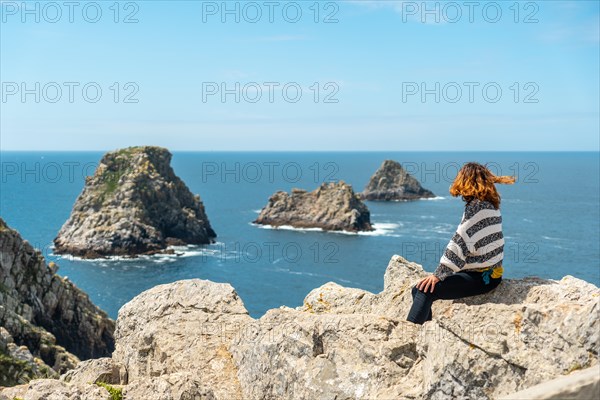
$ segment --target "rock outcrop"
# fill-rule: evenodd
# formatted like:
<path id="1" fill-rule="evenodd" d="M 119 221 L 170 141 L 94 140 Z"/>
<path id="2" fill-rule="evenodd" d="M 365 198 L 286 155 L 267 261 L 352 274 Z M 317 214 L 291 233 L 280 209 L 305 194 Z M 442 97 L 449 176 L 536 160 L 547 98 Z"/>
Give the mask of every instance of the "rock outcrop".
<path id="1" fill-rule="evenodd" d="M 108 318 L 106 314 L 91 302 L 88 296 L 67 279 L 56 274 L 58 268 L 55 263 L 46 264 L 43 256 L 0 218 L 0 366 L 0 385 L 8 386 L 40 376 L 50 377 L 57 376 L 76 366 L 79 360 L 110 355 L 114 349 L 114 321 Z"/>
<path id="2" fill-rule="evenodd" d="M 342 181 L 337 182 L 324 183 L 312 192 L 296 188 L 292 189 L 291 195 L 283 191 L 278 191 L 269 198 L 268 203 L 261 211 L 259 215 L 252 223 L 277 227 L 282 226 L 291 226 L 297 228 L 319 228 L 332 231 L 348 231 L 353 232 L 373 230 L 370 220 L 370 213 L 367 207 L 354 192 L 352 186 Z"/>
<path id="3" fill-rule="evenodd" d="M 232 336 L 238 332 L 239 327 L 246 325 L 252 321 L 243 303 L 231 285 L 195 279 L 157 286 L 139 295 L 120 309 L 116 333 L 117 345 L 112 360 L 125 368 L 121 375 L 127 378 L 120 383 L 128 383 L 124 393 L 152 393 L 154 386 L 162 384 L 157 381 L 173 382 L 173 389 L 178 389 L 177 381 L 187 380 L 189 388 L 203 392 L 212 392 L 218 399 L 243 399 L 242 390 L 237 378 L 237 369 L 229 348 Z M 151 398 L 144 396 L 130 396 L 134 398 Z M 189 392 L 190 398 L 196 392 Z"/>
<path id="4" fill-rule="evenodd" d="M 422 187 L 420 183 L 403 168 L 400 163 L 392 160 L 385 160 L 372 177 L 362 193 L 358 194 L 362 199 L 380 201 L 414 200 L 424 198 L 432 198 L 436 196 L 430 191 Z"/>
<path id="5" fill-rule="evenodd" d="M 19 383 L 23 383 L 35 378 L 44 377 L 58 377 L 58 373 L 51 368 L 39 358 L 34 357 L 26 346 L 20 346 L 15 343 L 13 337 L 5 328 L 0 326 L 0 387 L 5 386 L 11 386 Z"/>
<path id="6" fill-rule="evenodd" d="M 558 400 L 562 399 L 577 400 L 594 400 L 600 398 L 600 369 L 596 366 L 573 372 L 566 376 L 562 376 L 501 398 L 497 400 Z"/>
<path id="7" fill-rule="evenodd" d="M 199 195 L 194 196 L 181 179 L 176 176 L 170 165 L 171 155 L 169 151 L 161 147 L 145 146 L 122 149 L 105 154 L 93 176 L 87 177 L 84 189 L 76 201 L 70 216 L 54 240 L 56 254 L 68 254 L 89 258 L 96 258 L 108 256 L 132 256 L 162 252 L 170 245 L 195 244 L 206 244 L 214 242 L 216 234 L 211 227 Z"/>
<path id="8" fill-rule="evenodd" d="M 385 273 L 383 291 L 377 294 L 354 288 L 346 288 L 331 282 L 309 292 L 301 307 L 272 309 L 259 319 L 250 318 L 244 305 L 230 285 L 195 279 L 158 286 L 138 296 L 120 310 L 116 332 L 117 348 L 112 357 L 83 363 L 60 381 L 60 390 L 71 387 L 64 398 L 96 388 L 92 383 L 104 379 L 123 392 L 124 400 L 252 399 L 495 399 L 584 368 L 598 368 L 599 331 L 598 304 L 600 292 L 596 286 L 569 276 L 559 281 L 528 278 L 521 280 L 506 279 L 490 294 L 460 300 L 435 302 L 432 321 L 419 326 L 405 321 L 411 301 L 411 287 L 426 274 L 419 265 L 394 255 Z M 6 396 L 38 393 L 42 380 L 1 392 Z M 103 399 L 102 395 L 88 395 L 87 400 Z"/>

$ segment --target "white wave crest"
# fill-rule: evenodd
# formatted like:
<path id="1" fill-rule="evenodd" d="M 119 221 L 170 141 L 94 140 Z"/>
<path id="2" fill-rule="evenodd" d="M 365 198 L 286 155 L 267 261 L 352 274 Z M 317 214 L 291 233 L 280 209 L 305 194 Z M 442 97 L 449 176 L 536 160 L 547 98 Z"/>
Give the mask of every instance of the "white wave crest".
<path id="1" fill-rule="evenodd" d="M 394 230 L 402 226 L 402 223 L 372 223 L 373 231 L 358 231 L 360 232 L 326 230 L 322 228 L 316 227 L 312 228 L 294 227 L 290 225 L 283 225 L 277 226 L 257 224 L 250 223 L 251 225 L 255 225 L 262 229 L 266 229 L 279 230 L 277 229 L 295 231 L 304 233 L 314 231 L 336 234 L 356 235 L 367 236 L 386 236 L 399 237 L 399 235 L 391 234 Z"/>
<path id="2" fill-rule="evenodd" d="M 447 197 L 440 196 L 436 196 L 432 198 L 422 198 L 418 200 L 430 201 L 434 201 L 447 199 L 445 198 Z"/>
<path id="3" fill-rule="evenodd" d="M 146 261 L 155 263 L 159 263 L 173 262 L 180 258 L 194 257 L 199 256 L 214 256 L 219 253 L 219 249 L 215 248 L 221 243 L 217 242 L 212 244 L 200 245 L 167 246 L 167 251 L 173 251 L 173 253 L 158 253 L 150 255 L 139 255 L 135 257 L 118 255 L 104 257 L 102 258 L 90 259 L 67 254 L 59 254 L 49 253 L 49 255 L 58 257 L 65 260 L 84 262 L 88 263 L 109 264 L 117 262 L 139 263 L 141 261 Z"/>

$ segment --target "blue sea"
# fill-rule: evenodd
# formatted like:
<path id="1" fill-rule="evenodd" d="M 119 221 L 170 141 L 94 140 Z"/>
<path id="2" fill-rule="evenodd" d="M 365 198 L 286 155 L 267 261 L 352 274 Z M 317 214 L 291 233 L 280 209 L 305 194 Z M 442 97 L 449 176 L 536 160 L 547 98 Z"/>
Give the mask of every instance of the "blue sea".
<path id="1" fill-rule="evenodd" d="M 47 260 L 59 264 L 59 274 L 68 277 L 114 318 L 122 305 L 141 292 L 156 285 L 183 279 L 198 278 L 233 284 L 253 317 L 260 317 L 269 309 L 282 305 L 299 306 L 309 291 L 329 281 L 374 292 L 382 291 L 384 271 L 392 255 L 398 254 L 423 265 L 428 272 L 434 270 L 462 215 L 463 201 L 448 195 L 448 188 L 461 164 L 470 160 L 485 163 L 497 174 L 518 175 L 518 182 L 513 186 L 498 185 L 502 198 L 503 227 L 506 240 L 504 268 L 507 279 L 534 276 L 557 279 L 569 274 L 600 286 L 600 219 L 599 154 L 595 152 L 516 152 L 512 153 L 400 152 L 174 152 L 172 164 L 175 172 L 203 202 L 211 224 L 218 236 L 215 245 L 178 247 L 178 255 L 92 261 L 57 256 L 52 253 L 52 240 L 68 217 L 87 175 L 92 175 L 103 153 L 99 152 L 1 152 L 0 215 L 27 240 L 42 251 Z M 272 229 L 251 224 L 272 194 L 278 190 L 289 191 L 295 187 L 313 190 L 323 182 L 342 180 L 352 185 L 356 192 L 362 191 L 371 176 L 385 159 L 397 160 L 427 188 L 437 194 L 435 199 L 406 202 L 366 202 L 376 231 L 359 234 L 336 233 L 314 230 Z"/>

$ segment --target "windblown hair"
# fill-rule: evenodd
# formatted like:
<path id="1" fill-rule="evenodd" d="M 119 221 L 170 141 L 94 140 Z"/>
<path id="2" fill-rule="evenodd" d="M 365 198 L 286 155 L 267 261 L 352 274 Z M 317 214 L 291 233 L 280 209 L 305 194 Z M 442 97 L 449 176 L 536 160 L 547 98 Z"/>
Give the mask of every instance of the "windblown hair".
<path id="1" fill-rule="evenodd" d="M 488 201 L 493 204 L 497 210 L 500 206 L 500 196 L 495 187 L 495 183 L 507 184 L 511 184 L 515 183 L 515 178 L 510 176 L 495 176 L 486 166 L 473 162 L 465 163 L 459 171 L 449 191 L 452 196 L 462 196 L 463 200 L 467 202 L 475 198 L 484 201 Z"/>

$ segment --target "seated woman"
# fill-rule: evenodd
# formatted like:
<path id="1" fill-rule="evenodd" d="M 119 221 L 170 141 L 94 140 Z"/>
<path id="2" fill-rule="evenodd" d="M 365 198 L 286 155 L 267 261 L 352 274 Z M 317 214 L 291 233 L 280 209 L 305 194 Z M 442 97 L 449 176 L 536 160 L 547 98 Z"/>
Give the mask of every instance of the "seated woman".
<path id="1" fill-rule="evenodd" d="M 450 188 L 450 193 L 454 196 L 461 196 L 466 203 L 464 214 L 456 232 L 448 244 L 437 268 L 433 274 L 423 279 L 412 289 L 413 303 L 407 318 L 410 322 L 421 324 L 432 319 L 431 308 L 433 301 L 440 299 L 454 299 L 483 294 L 489 292 L 498 286 L 502 279 L 503 268 L 502 268 L 504 240 L 502 230 L 502 219 L 499 208 L 500 204 L 500 197 L 495 187 L 495 183 L 510 184 L 515 182 L 514 177 L 496 176 L 481 164 L 470 162 L 462 167 Z"/>

